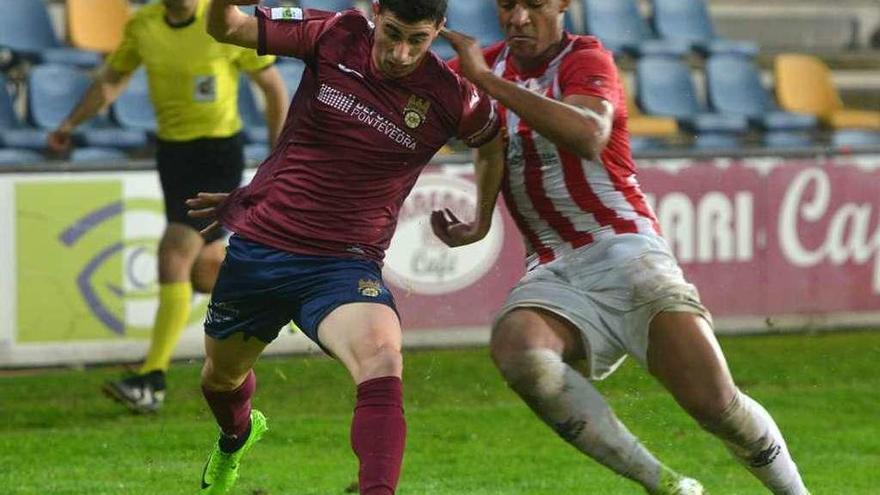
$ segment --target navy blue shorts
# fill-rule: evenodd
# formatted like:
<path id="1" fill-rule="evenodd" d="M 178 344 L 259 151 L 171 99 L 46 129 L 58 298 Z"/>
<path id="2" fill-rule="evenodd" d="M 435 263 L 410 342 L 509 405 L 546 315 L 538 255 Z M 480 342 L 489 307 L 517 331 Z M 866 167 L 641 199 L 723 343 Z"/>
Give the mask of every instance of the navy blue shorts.
<path id="1" fill-rule="evenodd" d="M 318 325 L 332 311 L 342 305 L 350 303 L 375 303 L 387 305 L 396 311 L 393 296 L 383 283 L 379 265 L 372 261 L 352 258 L 300 255 L 276 249 L 233 235 L 231 239 L 208 307 L 204 331 L 213 338 L 222 340 L 238 332 L 257 338 L 266 343 L 272 342 L 283 327 L 292 321 L 313 341 L 324 349 L 318 339 Z"/>

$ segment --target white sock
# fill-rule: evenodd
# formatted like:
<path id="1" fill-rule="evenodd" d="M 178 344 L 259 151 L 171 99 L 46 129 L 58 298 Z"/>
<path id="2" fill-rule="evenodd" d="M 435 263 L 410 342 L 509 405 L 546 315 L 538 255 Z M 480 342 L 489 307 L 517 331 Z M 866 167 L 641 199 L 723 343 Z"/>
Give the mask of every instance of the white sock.
<path id="1" fill-rule="evenodd" d="M 759 404 L 738 390 L 735 398 L 715 423 L 701 425 L 707 430 L 722 440 L 738 460 L 773 493 L 779 495 L 805 495 L 809 493 L 803 482 L 780 431 L 769 413 Z"/>
<path id="2" fill-rule="evenodd" d="M 579 450 L 619 474 L 639 483 L 651 493 L 658 489 L 662 473 L 674 474 L 659 462 L 615 416 L 602 396 L 589 381 L 563 361 L 559 355 L 548 349 L 526 351 L 503 367 L 502 372 L 512 388 L 517 391 L 542 420 L 555 430 L 558 435 Z"/>

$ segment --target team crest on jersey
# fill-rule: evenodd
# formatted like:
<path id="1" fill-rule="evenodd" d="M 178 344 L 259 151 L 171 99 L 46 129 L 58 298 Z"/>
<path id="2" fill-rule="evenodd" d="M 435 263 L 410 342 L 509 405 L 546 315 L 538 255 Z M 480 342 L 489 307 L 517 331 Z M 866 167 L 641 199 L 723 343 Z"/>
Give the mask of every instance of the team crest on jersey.
<path id="1" fill-rule="evenodd" d="M 380 296 L 382 289 L 382 284 L 377 280 L 371 280 L 361 279 L 358 283 L 358 291 L 362 296 L 374 298 Z"/>
<path id="2" fill-rule="evenodd" d="M 404 123 L 411 129 L 415 129 L 422 125 L 425 121 L 430 107 L 430 102 L 415 95 L 412 95 L 404 109 Z"/>

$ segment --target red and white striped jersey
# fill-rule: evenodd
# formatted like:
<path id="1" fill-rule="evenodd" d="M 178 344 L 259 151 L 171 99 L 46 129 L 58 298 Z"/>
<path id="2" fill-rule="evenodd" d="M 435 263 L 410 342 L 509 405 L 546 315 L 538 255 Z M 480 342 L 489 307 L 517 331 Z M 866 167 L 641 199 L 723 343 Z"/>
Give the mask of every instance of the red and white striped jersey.
<path id="1" fill-rule="evenodd" d="M 658 222 L 639 186 L 630 149 L 625 94 L 611 53 L 604 49 L 595 37 L 566 35 L 565 47 L 557 57 L 536 71 L 523 72 L 516 68 L 503 42 L 485 50 L 484 55 L 495 74 L 520 86 L 557 100 L 562 100 L 571 95 L 585 95 L 601 98 L 612 104 L 615 110 L 611 134 L 608 144 L 597 161 L 586 160 L 561 148 L 539 134 L 512 112 L 499 105 L 506 142 L 506 172 L 502 190 L 507 206 L 524 237 L 527 249 L 529 268 L 552 261 L 567 251 L 588 245 L 599 239 L 626 233 L 660 234 Z"/>

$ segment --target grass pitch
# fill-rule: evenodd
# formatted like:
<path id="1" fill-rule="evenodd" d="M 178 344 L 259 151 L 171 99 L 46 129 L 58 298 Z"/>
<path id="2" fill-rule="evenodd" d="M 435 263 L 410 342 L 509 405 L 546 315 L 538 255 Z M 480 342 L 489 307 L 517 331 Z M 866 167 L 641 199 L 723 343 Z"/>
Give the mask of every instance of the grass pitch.
<path id="1" fill-rule="evenodd" d="M 0 494 L 90 494 L 176 495 L 197 493 L 201 467 L 218 432 L 197 388 L 199 363 L 177 364 L 171 371 L 169 399 L 161 415 L 133 417 L 99 393 L 102 381 L 119 376 L 116 368 L 0 375 Z M 407 451 L 399 495 L 498 495 L 637 494 L 643 492 L 631 482 L 619 478 L 560 441 L 503 385 L 484 348 L 471 350 L 409 352 L 406 357 L 405 395 L 409 434 Z M 876 372 L 880 349 L 880 331 L 809 336 L 799 335 L 726 338 L 721 341 L 739 385 L 768 408 L 781 426 L 811 490 L 818 495 L 880 494 L 880 373 Z M 266 358 L 258 366 L 258 391 L 254 402 L 269 418 L 270 431 L 244 461 L 236 495 L 340 494 L 356 477 L 356 463 L 347 439 L 355 389 L 340 365 L 323 357 Z M 767 493 L 727 453 L 719 443 L 696 427 L 663 390 L 638 367 L 630 363 L 599 386 L 624 422 L 668 465 L 701 481 L 713 495 Z"/>

